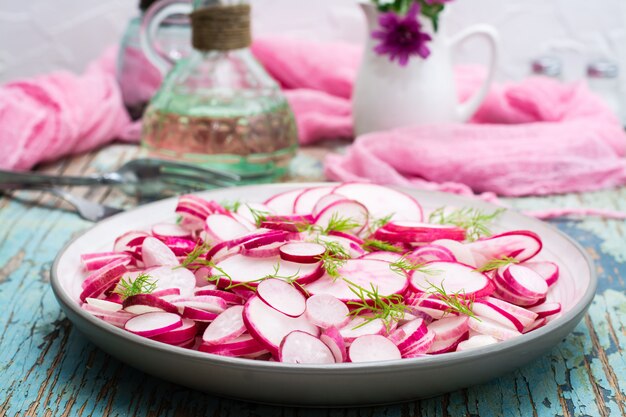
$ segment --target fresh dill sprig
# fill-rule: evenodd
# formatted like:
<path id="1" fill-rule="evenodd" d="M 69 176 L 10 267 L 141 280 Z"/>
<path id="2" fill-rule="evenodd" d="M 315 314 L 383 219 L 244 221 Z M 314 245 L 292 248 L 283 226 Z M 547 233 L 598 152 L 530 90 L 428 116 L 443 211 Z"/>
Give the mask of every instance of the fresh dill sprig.
<path id="1" fill-rule="evenodd" d="M 463 314 L 481 321 L 475 315 L 472 310 L 474 299 L 473 297 L 467 297 L 464 291 L 460 291 L 453 293 L 449 293 L 445 290 L 442 279 L 439 287 L 435 284 L 427 280 L 429 287 L 425 290 L 426 294 L 433 295 L 448 306 L 447 313 L 451 313 L 454 312 L 459 314 Z"/>
<path id="2" fill-rule="evenodd" d="M 376 230 L 382 227 L 383 227 L 389 223 L 393 217 L 395 213 L 392 213 L 388 215 L 381 218 L 374 219 L 376 218 L 370 217 L 369 216 L 368 223 L 368 235 L 372 235 Z"/>
<path id="3" fill-rule="evenodd" d="M 403 251 L 403 249 L 384 241 L 371 238 L 369 239 L 365 239 L 362 245 L 363 249 L 370 251 L 374 251 L 377 250 L 391 252 L 398 253 Z"/>
<path id="4" fill-rule="evenodd" d="M 485 264 L 479 268 L 476 268 L 475 271 L 480 272 L 485 272 L 494 270 L 508 265 L 513 264 L 519 263 L 519 260 L 511 257 L 504 257 L 499 259 L 493 259 L 489 261 Z"/>
<path id="5" fill-rule="evenodd" d="M 304 289 L 300 284 L 296 282 L 299 277 L 300 270 L 289 276 L 279 274 L 280 264 L 278 263 L 273 266 L 274 272 L 258 279 L 245 282 L 237 283 L 233 283 L 233 278 L 220 267 L 211 262 L 208 262 L 208 266 L 219 272 L 219 274 L 214 274 L 207 277 L 207 281 L 217 284 L 223 279 L 228 280 L 228 285 L 223 288 L 226 290 L 239 287 L 243 287 L 256 292 L 256 286 L 250 284 L 257 284 L 265 280 L 272 278 L 281 279 L 292 285 L 297 286 L 302 289 Z"/>
<path id="6" fill-rule="evenodd" d="M 332 231 L 341 232 L 346 232 L 354 229 L 361 226 L 361 223 L 354 219 L 349 217 L 342 217 L 336 212 L 334 212 L 328 222 L 327 226 L 323 229 L 322 233 L 327 234 Z"/>
<path id="7" fill-rule="evenodd" d="M 194 248 L 179 265 L 173 268 L 174 269 L 183 268 L 187 268 L 191 265 L 197 263 L 203 265 L 207 262 L 203 259 L 198 259 L 202 256 L 206 254 L 211 247 L 208 243 L 202 243 L 198 242 Z"/>
<path id="8" fill-rule="evenodd" d="M 493 212 L 488 214 L 479 209 L 471 208 L 463 208 L 449 212 L 445 212 L 445 207 L 441 207 L 432 212 L 429 217 L 429 222 L 439 224 L 448 224 L 463 228 L 466 232 L 466 239 L 469 241 L 474 241 L 484 236 L 489 236 L 492 234 L 489 228 L 490 223 L 503 213 L 505 209 L 498 209 Z"/>
<path id="9" fill-rule="evenodd" d="M 181 215 L 177 215 L 175 223 L 178 225 L 180 225 L 181 224 L 183 220 L 183 216 Z"/>
<path id="10" fill-rule="evenodd" d="M 254 219 L 254 222 L 257 227 L 260 227 L 261 223 L 263 223 L 271 213 L 267 211 L 263 210 L 256 209 L 250 206 L 251 205 L 246 205 Z"/>
<path id="11" fill-rule="evenodd" d="M 231 212 L 231 213 L 236 212 L 240 208 L 242 203 L 238 200 L 233 200 L 235 201 L 224 201 L 220 202 L 220 205 L 225 209 Z"/>
<path id="12" fill-rule="evenodd" d="M 378 287 L 371 283 L 369 290 L 345 278 L 343 278 L 351 292 L 353 292 L 359 299 L 359 301 L 348 301 L 347 304 L 353 307 L 350 312 L 350 315 L 364 317 L 365 321 L 354 328 L 358 328 L 363 326 L 376 319 L 381 319 L 389 331 L 393 323 L 403 319 L 408 308 L 404 301 L 403 295 L 395 294 L 383 297 L 379 293 Z M 361 315 L 366 313 L 366 317 Z"/>
<path id="13" fill-rule="evenodd" d="M 404 256 L 403 256 L 395 262 L 390 263 L 389 267 L 392 271 L 397 273 L 401 275 L 405 275 L 409 271 L 418 271 L 425 274 L 430 275 L 437 275 L 440 271 L 429 268 L 427 264 L 423 263 L 416 263 L 412 261 Z"/>
<path id="14" fill-rule="evenodd" d="M 114 292 L 120 295 L 123 299 L 140 294 L 151 294 L 157 287 L 157 285 L 148 274 L 140 273 L 134 280 L 122 278 L 117 285 Z"/>
<path id="15" fill-rule="evenodd" d="M 340 278 L 339 269 L 346 264 L 346 260 L 350 258 L 349 254 L 343 246 L 337 242 L 333 241 L 325 241 L 318 238 L 316 242 L 326 247 L 326 251 L 318 258 L 322 262 L 322 266 L 328 275 L 335 279 Z"/>

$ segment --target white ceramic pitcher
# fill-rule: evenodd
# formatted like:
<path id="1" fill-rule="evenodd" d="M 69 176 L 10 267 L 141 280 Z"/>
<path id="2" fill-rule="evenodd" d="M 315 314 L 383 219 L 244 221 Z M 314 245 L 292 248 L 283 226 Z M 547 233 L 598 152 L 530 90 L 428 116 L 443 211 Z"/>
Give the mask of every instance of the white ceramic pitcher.
<path id="1" fill-rule="evenodd" d="M 355 134 L 358 135 L 374 131 L 386 130 L 404 126 L 439 123 L 459 123 L 467 121 L 476 111 L 484 99 L 492 82 L 496 66 L 498 37 L 495 29 L 487 25 L 475 25 L 450 38 L 446 38 L 441 21 L 437 34 L 429 31 L 433 39 L 428 45 L 431 53 L 427 60 L 413 55 L 405 67 L 390 61 L 387 55 L 379 55 L 373 50 L 378 41 L 370 36 L 372 32 L 378 29 L 379 12 L 372 3 L 361 2 L 361 6 L 367 18 L 368 36 L 362 61 L 355 84 L 352 98 Z M 456 45 L 472 36 L 477 36 L 486 40 L 490 47 L 489 73 L 480 89 L 471 97 L 463 103 L 458 102 L 451 55 L 452 50 Z M 429 20 L 420 20 L 424 28 L 433 28 Z"/>

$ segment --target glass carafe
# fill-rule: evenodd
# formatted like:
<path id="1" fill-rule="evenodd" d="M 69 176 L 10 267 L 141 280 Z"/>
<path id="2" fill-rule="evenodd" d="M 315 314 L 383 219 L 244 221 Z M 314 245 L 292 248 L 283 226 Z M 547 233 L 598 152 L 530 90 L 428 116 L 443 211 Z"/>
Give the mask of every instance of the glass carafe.
<path id="1" fill-rule="evenodd" d="M 192 16 L 193 50 L 190 56 L 177 62 L 166 77 L 160 89 L 151 101 L 144 117 L 142 142 L 153 156 L 171 158 L 232 171 L 242 174 L 257 174 L 267 179 L 275 179 L 284 175 L 297 146 L 297 130 L 292 112 L 278 85 L 255 59 L 249 48 L 249 5 L 241 2 L 226 4 L 218 1 L 195 0 Z M 165 5 L 144 21 L 143 42 L 147 54 L 162 68 L 167 68 L 167 64 L 150 46 L 155 24 L 170 14 L 189 10 L 188 5 L 178 3 Z M 238 10 L 227 26 L 219 19 L 228 6 Z M 225 41 L 210 39 L 209 35 L 215 35 Z M 206 27 L 207 20 L 217 27 Z M 203 21 L 203 12 L 209 17 Z"/>
<path id="2" fill-rule="evenodd" d="M 140 30 L 142 18 L 151 5 L 157 2 L 157 0 L 140 0 L 139 5 L 140 14 L 129 21 L 120 45 L 117 61 L 117 80 L 120 86 L 124 103 L 131 117 L 135 120 L 141 117 L 149 101 L 161 85 L 163 78 L 162 72 L 145 56 L 140 43 Z M 165 58 L 173 62 L 181 57 L 189 55 L 191 48 L 189 41 L 191 30 L 188 20 L 179 15 L 164 20 L 157 30 L 155 45 Z"/>

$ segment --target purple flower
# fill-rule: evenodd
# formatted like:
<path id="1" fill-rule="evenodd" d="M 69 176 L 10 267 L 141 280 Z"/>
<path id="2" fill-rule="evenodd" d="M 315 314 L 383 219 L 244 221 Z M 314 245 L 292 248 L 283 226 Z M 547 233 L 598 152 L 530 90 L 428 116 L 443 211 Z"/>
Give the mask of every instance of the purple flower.
<path id="1" fill-rule="evenodd" d="M 418 55 L 425 59 L 430 55 L 430 51 L 426 43 L 432 39 L 430 35 L 421 31 L 421 25 L 417 18 L 420 11 L 419 3 L 413 3 L 406 15 L 403 18 L 392 12 L 384 13 L 379 17 L 379 22 L 380 30 L 372 32 L 372 37 L 381 41 L 373 50 L 380 55 L 389 55 L 390 61 L 397 60 L 402 67 L 406 65 L 411 55 Z"/>

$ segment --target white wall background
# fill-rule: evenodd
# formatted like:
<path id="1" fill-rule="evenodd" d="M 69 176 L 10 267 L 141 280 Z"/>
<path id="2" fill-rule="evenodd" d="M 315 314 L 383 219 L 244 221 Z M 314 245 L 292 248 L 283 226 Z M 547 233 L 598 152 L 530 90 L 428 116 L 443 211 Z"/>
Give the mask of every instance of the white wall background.
<path id="1" fill-rule="evenodd" d="M 619 62 L 622 72 L 622 86 L 626 82 L 626 0 L 455 0 L 448 16 L 448 32 L 454 32 L 473 23 L 489 23 L 497 27 L 501 33 L 502 45 L 499 78 L 516 79 L 528 74 L 530 59 L 551 52 L 561 57 L 564 62 L 566 79 L 584 77 L 584 66 L 590 59 L 609 58 Z M 61 68 L 80 71 L 108 45 L 118 41 L 128 20 L 136 11 L 137 0 L 0 0 L 0 82 L 38 74 Z M 360 42 L 364 36 L 363 22 L 354 0 L 252 0 L 255 16 L 255 30 L 257 34 L 281 32 L 305 38 L 338 39 Z M 459 51 L 461 61 L 479 62 L 482 58 L 481 45 L 469 43 Z"/>

